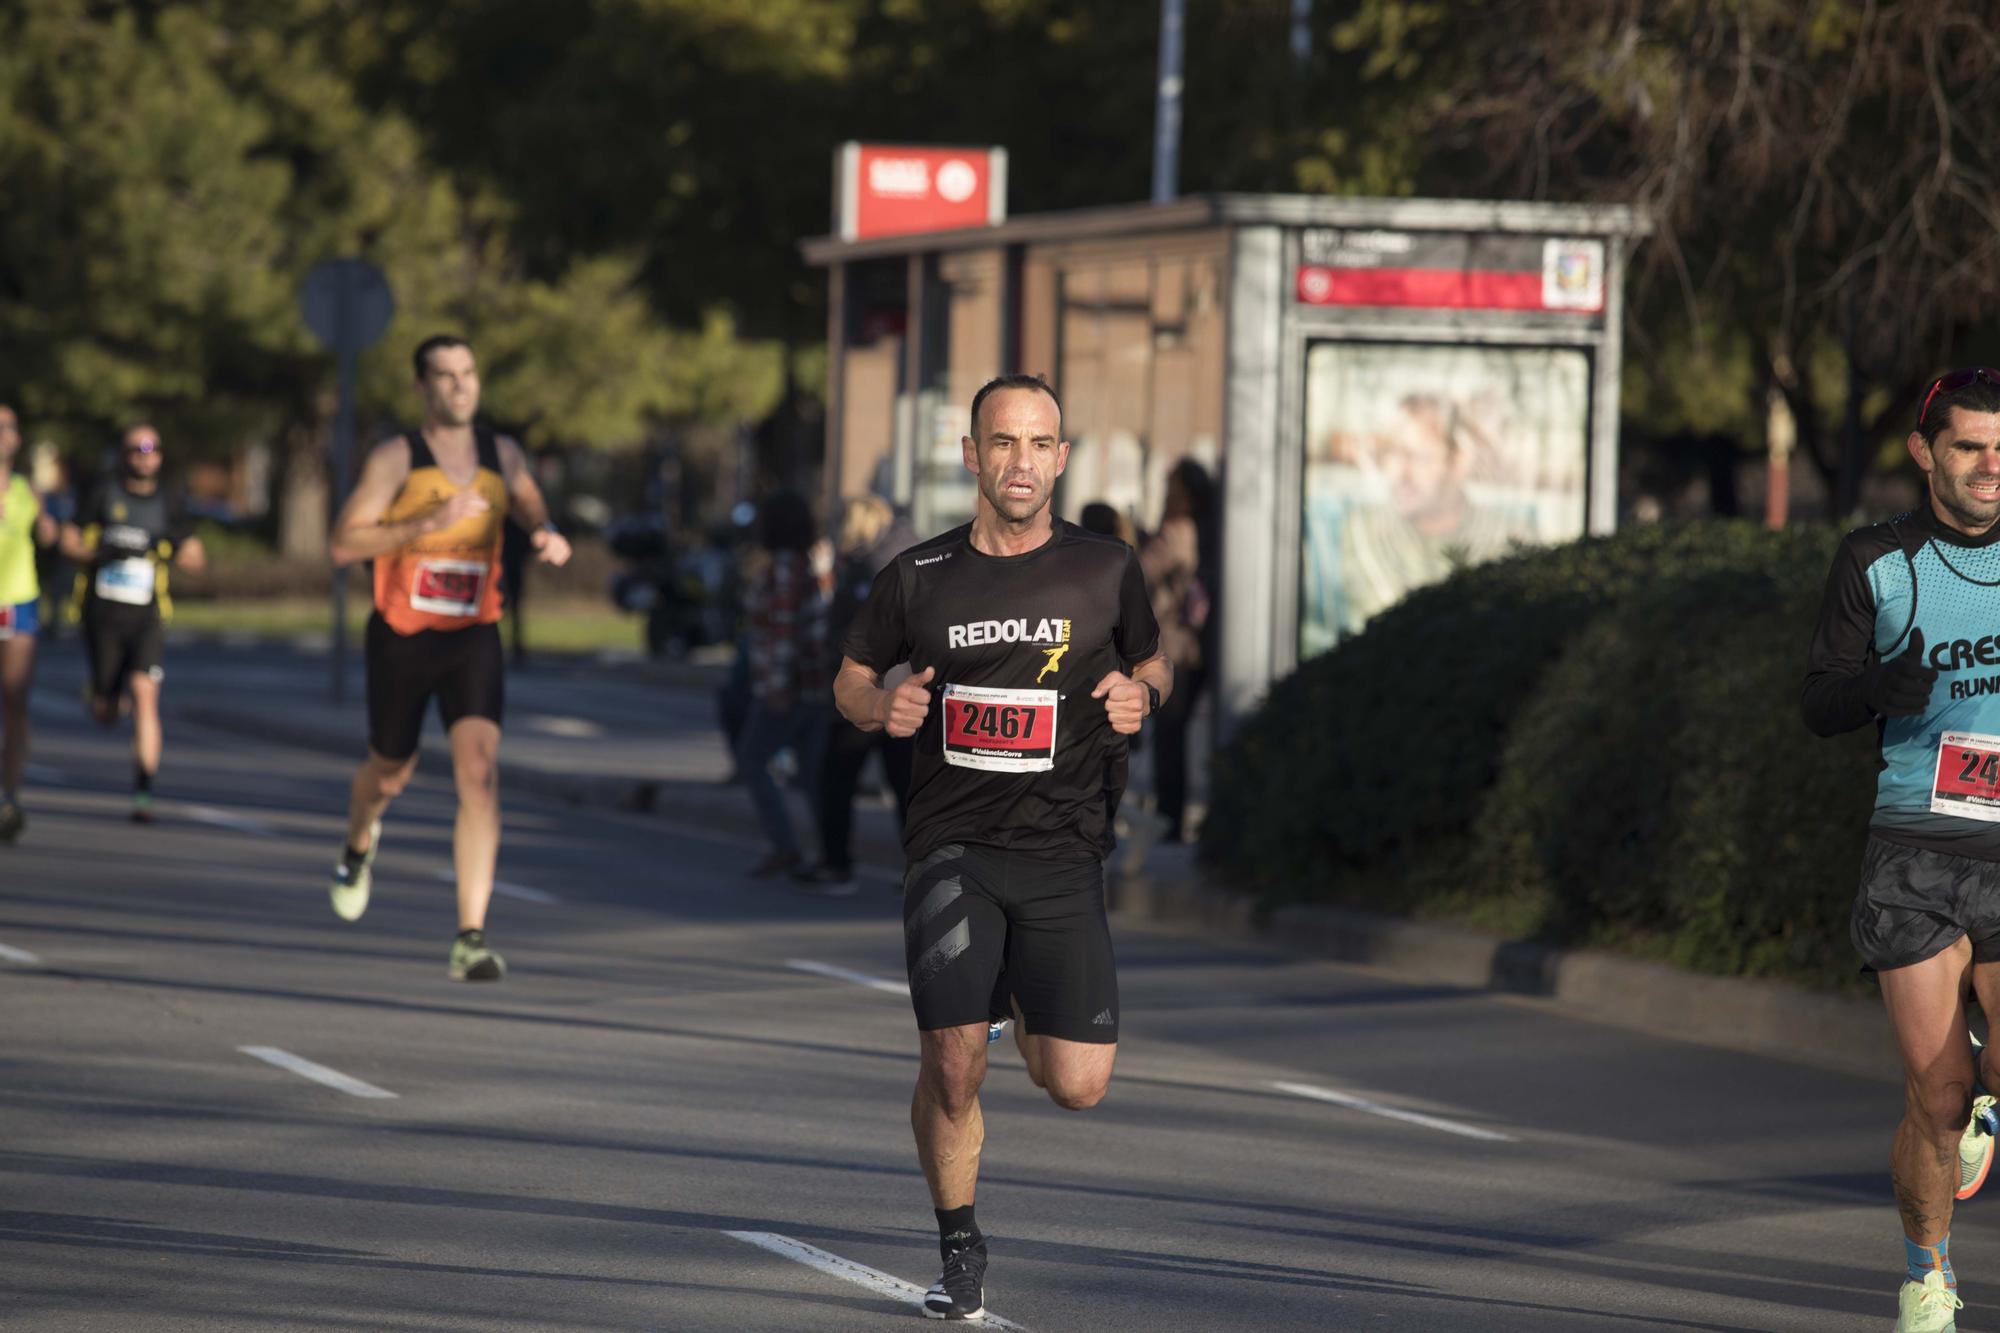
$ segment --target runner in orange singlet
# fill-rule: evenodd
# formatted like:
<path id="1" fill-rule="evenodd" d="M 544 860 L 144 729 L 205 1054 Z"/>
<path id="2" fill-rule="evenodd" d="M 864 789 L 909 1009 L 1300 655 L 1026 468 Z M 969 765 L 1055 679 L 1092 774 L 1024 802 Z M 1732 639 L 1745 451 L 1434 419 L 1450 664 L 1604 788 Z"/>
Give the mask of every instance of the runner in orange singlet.
<path id="1" fill-rule="evenodd" d="M 480 385 L 472 348 L 463 339 L 443 334 L 426 340 L 415 351 L 416 386 L 427 408 L 424 428 L 376 447 L 336 523 L 330 550 L 336 565 L 375 561 L 375 610 L 366 632 L 369 755 L 352 782 L 347 842 L 330 887 L 333 910 L 345 921 L 359 920 L 368 904 L 383 814 L 415 770 L 425 712 L 434 696 L 448 736 L 459 803 L 453 838 L 459 922 L 447 973 L 453 980 L 499 980 L 506 964 L 484 941 L 485 917 L 493 886 L 500 833 L 497 760 L 504 700 L 504 666 L 499 632 L 502 523 L 510 515 L 528 531 L 538 559 L 557 566 L 567 561 L 571 547 L 549 520 L 546 505 L 517 442 L 475 424 Z"/>

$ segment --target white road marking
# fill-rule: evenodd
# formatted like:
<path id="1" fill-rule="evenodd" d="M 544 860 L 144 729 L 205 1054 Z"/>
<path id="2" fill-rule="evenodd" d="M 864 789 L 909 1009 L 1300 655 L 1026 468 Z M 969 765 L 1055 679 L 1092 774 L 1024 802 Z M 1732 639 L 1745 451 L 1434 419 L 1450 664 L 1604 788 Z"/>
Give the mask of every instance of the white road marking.
<path id="1" fill-rule="evenodd" d="M 39 966 L 43 960 L 37 955 L 28 951 L 0 944 L 0 960 L 14 963 L 25 966 Z"/>
<path id="2" fill-rule="evenodd" d="M 538 733 L 562 738 L 581 739 L 595 739 L 606 735 L 606 730 L 601 724 L 579 717 L 544 715 L 528 715 L 523 720 L 523 724 L 527 729 Z"/>
<path id="3" fill-rule="evenodd" d="M 890 1275 L 843 1258 L 829 1252 L 775 1233 L 744 1231 L 725 1231 L 728 1236 L 889 1297 L 904 1299 L 921 1308 L 925 1289 Z M 988 1310 L 979 1322 L 982 1327 L 1028 1333 L 1023 1326 L 1004 1319 Z"/>
<path id="4" fill-rule="evenodd" d="M 255 819 L 212 807 L 196 805 L 184 806 L 184 814 L 198 822 L 266 838 L 276 836 L 275 830 L 269 825 Z"/>
<path id="5" fill-rule="evenodd" d="M 494 892 L 499 895 L 544 905 L 558 905 L 562 900 L 555 895 L 532 887 L 497 878 L 494 883 Z M 436 878 L 443 882 L 456 883 L 456 870 L 441 869 L 436 872 Z"/>
<path id="6" fill-rule="evenodd" d="M 906 996 L 910 994 L 908 982 L 880 978 L 833 965 L 809 960 L 789 959 L 786 966 L 798 970 L 853 983 L 897 995 Z"/>
<path id="7" fill-rule="evenodd" d="M 340 1091 L 359 1098 L 395 1099 L 398 1095 L 275 1047 L 255 1046 L 238 1046 L 237 1051 Z"/>
<path id="8" fill-rule="evenodd" d="M 23 773 L 26 778 L 38 784 L 49 785 L 69 785 L 69 778 L 62 770 L 30 761 L 24 765 Z"/>
<path id="9" fill-rule="evenodd" d="M 1287 1082 L 1274 1082 L 1271 1086 L 1283 1092 L 1433 1129 L 1482 1141 L 1513 1142 L 1512 1136 L 1443 1118 L 1386 1106 L 1366 1099 L 1310 1085 Z"/>

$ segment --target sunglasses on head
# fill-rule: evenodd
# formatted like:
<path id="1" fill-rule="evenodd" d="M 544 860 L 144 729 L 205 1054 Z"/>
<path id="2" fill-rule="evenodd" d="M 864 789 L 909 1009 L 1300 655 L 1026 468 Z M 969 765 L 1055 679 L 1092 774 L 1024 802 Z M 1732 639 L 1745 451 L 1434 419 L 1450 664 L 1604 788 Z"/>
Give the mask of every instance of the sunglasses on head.
<path id="1" fill-rule="evenodd" d="M 1975 367 L 1949 372 L 1935 380 L 1924 397 L 1917 423 L 1920 428 L 1924 424 L 1929 408 L 1939 393 L 1954 393 L 1966 388 L 1976 382 L 1982 381 L 1996 388 L 2000 388 L 2000 371 L 1982 367 Z"/>
<path id="2" fill-rule="evenodd" d="M 128 455 L 147 455 L 157 453 L 160 447 L 159 442 L 154 440 L 141 440 L 128 443 L 124 446 L 124 452 Z"/>

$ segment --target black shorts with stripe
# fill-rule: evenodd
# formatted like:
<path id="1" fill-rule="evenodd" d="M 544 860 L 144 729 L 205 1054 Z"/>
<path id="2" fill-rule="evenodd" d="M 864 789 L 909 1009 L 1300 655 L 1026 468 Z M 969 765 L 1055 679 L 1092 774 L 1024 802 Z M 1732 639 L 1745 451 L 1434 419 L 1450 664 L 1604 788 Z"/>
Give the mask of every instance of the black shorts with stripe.
<path id="1" fill-rule="evenodd" d="M 954 843 L 940 847 L 909 867 L 904 880 L 904 922 L 909 983 L 919 1028 L 928 1031 L 985 1022 L 1018 1006 L 1027 1033 L 1095 1044 L 1116 1043 L 1120 1024 L 1115 963 L 1105 911 L 1103 865 L 1098 860 L 1056 859 L 989 847 Z"/>

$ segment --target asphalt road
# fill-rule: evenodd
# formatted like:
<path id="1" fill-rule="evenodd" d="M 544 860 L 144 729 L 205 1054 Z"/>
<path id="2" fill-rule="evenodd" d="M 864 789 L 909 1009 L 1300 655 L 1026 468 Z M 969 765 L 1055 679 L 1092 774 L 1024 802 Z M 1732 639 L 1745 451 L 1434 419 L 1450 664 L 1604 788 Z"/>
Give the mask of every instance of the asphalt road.
<path id="1" fill-rule="evenodd" d="M 27 835 L 0 853 L 0 1326 L 27 1329 L 875 1329 L 917 1326 L 911 1295 L 936 1277 L 935 1232 L 905 1119 L 916 1058 L 889 867 L 849 901 L 815 901 L 741 876 L 758 849 L 740 833 L 513 799 L 490 935 L 514 971 L 496 987 L 450 983 L 449 785 L 433 766 L 390 815 L 370 913 L 349 927 L 325 903 L 349 767 L 337 757 L 173 726 L 156 827 L 127 824 L 124 741 L 85 726 L 60 651 L 38 694 L 39 744 Z M 1889 1327 L 1902 1252 L 1884 1171 L 1897 1084 L 1641 1036 L 1511 1001 L 1120 923 L 1124 1042 L 1110 1098 L 1082 1116 L 1049 1105 L 1004 1050 L 989 1075 L 980 1222 L 991 1238 L 988 1310 L 1028 1330 L 1839 1330 Z M 2000 1231 L 1977 1199 L 1954 1229 L 1967 1329 L 2000 1327 Z M 168 686 L 197 690 L 204 665 L 191 654 Z"/>

